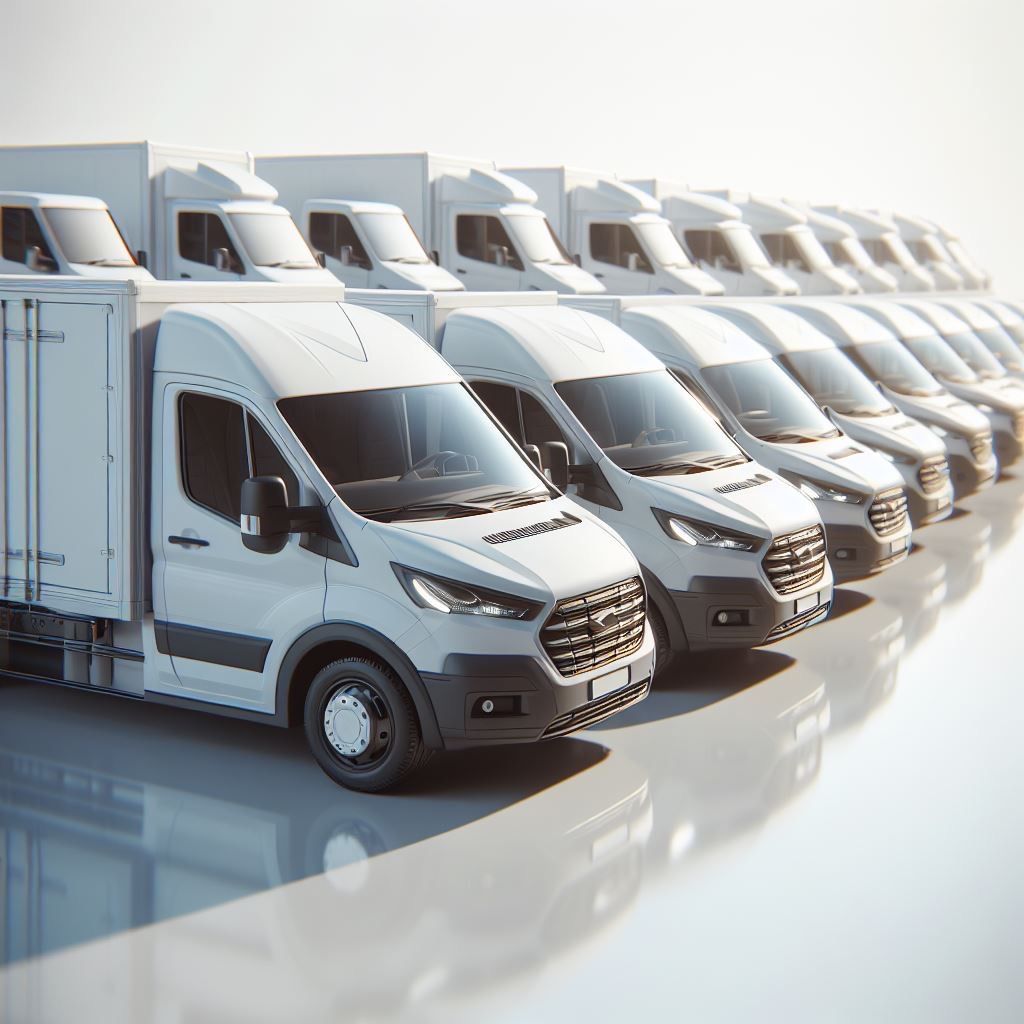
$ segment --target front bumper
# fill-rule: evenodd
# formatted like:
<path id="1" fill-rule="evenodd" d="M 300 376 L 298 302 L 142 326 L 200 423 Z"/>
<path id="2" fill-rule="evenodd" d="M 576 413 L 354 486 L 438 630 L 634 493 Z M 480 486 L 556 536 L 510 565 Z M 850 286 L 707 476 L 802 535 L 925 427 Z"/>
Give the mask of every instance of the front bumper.
<path id="1" fill-rule="evenodd" d="M 912 524 L 916 527 L 927 525 L 940 521 L 948 517 L 953 511 L 953 501 L 952 490 L 948 488 L 942 492 L 931 496 L 924 494 L 916 488 L 907 487 L 906 492 L 908 503 L 908 509 Z"/>
<path id="2" fill-rule="evenodd" d="M 954 491 L 957 498 L 961 498 L 986 488 L 994 484 L 997 477 L 997 465 L 994 460 L 988 463 L 980 464 L 970 457 L 959 453 L 950 453 L 948 457 L 951 478 L 954 486 Z"/>
<path id="3" fill-rule="evenodd" d="M 1008 429 L 993 429 L 993 446 L 1000 465 L 1006 467 L 1016 462 L 1024 452 L 1024 442 Z"/>
<path id="4" fill-rule="evenodd" d="M 826 583 L 817 589 L 818 603 L 810 607 L 798 606 L 797 598 L 778 595 L 760 580 L 734 577 L 693 577 L 686 591 L 668 591 L 686 636 L 691 651 L 728 648 L 747 648 L 775 642 L 825 618 L 831 606 L 832 586 Z M 738 624 L 718 624 L 716 618 L 720 612 L 739 613 L 743 621 Z"/>
<path id="5" fill-rule="evenodd" d="M 612 665 L 578 682 L 568 679 L 554 682 L 539 658 L 523 655 L 448 654 L 441 673 L 420 673 L 435 712 L 444 749 L 451 750 L 488 744 L 523 743 L 565 735 L 588 727 L 644 699 L 649 692 L 654 669 L 654 645 L 648 627 L 644 641 L 625 668 Z M 628 672 L 628 681 L 611 692 L 591 700 L 591 683 L 617 672 Z M 492 699 L 497 712 L 482 713 L 481 701 Z"/>
<path id="6" fill-rule="evenodd" d="M 906 559 L 910 549 L 910 534 L 882 538 L 866 526 L 837 524 L 833 525 L 825 523 L 828 557 L 836 582 L 843 582 L 862 578 L 882 571 Z"/>

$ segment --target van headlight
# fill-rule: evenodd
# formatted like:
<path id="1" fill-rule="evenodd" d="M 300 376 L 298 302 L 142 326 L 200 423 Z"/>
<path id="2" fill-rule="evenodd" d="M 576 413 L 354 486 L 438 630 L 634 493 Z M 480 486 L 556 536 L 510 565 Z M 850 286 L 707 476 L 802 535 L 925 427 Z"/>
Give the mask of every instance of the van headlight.
<path id="1" fill-rule="evenodd" d="M 916 465 L 917 459 L 905 453 L 891 451 L 875 446 L 874 451 L 891 463 L 905 465 Z"/>
<path id="2" fill-rule="evenodd" d="M 526 599 L 451 580 L 392 563 L 393 570 L 411 600 L 421 608 L 427 608 L 448 614 L 464 614 L 523 620 L 533 619 L 544 605 Z"/>
<path id="3" fill-rule="evenodd" d="M 818 481 L 792 474 L 782 473 L 784 477 L 807 497 L 816 501 L 832 501 L 850 504 L 862 504 L 867 500 L 868 495 L 848 490 Z"/>
<path id="4" fill-rule="evenodd" d="M 671 538 L 693 546 L 702 545 L 732 550 L 755 551 L 762 545 L 763 540 L 757 537 L 665 511 L 652 507 L 652 512 L 667 535 Z"/>

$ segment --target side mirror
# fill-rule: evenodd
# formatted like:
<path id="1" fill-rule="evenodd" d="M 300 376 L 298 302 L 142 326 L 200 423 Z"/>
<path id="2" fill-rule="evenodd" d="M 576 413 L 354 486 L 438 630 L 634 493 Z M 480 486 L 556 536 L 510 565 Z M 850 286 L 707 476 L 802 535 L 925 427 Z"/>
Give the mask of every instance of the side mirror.
<path id="1" fill-rule="evenodd" d="M 29 269 L 35 272 L 49 272 L 55 269 L 55 262 L 49 257 L 43 255 L 42 249 L 38 246 L 30 245 L 25 248 L 24 262 Z"/>
<path id="2" fill-rule="evenodd" d="M 240 524 L 243 545 L 248 549 L 262 554 L 276 554 L 286 546 L 290 533 L 316 532 L 320 527 L 322 509 L 318 506 L 289 507 L 286 486 L 279 476 L 260 476 L 247 479 L 242 483 Z"/>
<path id="3" fill-rule="evenodd" d="M 351 245 L 344 245 L 340 247 L 339 258 L 341 265 L 347 267 L 352 265 L 353 249 Z"/>
<path id="4" fill-rule="evenodd" d="M 148 251 L 139 249 L 136 254 L 136 261 L 140 267 L 148 269 Z"/>
<path id="5" fill-rule="evenodd" d="M 567 445 L 563 442 L 544 442 L 543 447 L 543 463 L 546 470 L 546 474 L 553 484 L 560 490 L 564 491 L 569 484 L 569 455 Z"/>
<path id="6" fill-rule="evenodd" d="M 639 265 L 639 254 L 635 252 L 627 252 L 627 269 L 631 272 L 637 272 Z"/>
<path id="7" fill-rule="evenodd" d="M 525 452 L 539 472 L 543 472 L 544 468 L 541 456 L 540 448 L 536 445 L 532 444 L 525 444 L 523 447 Z"/>
<path id="8" fill-rule="evenodd" d="M 212 250 L 213 261 L 213 265 L 216 270 L 220 272 L 227 272 L 230 268 L 230 256 L 228 248 L 216 248 Z"/>
<path id="9" fill-rule="evenodd" d="M 577 253 L 572 256 L 573 261 L 578 267 L 582 267 L 582 259 L 581 254 Z"/>
<path id="10" fill-rule="evenodd" d="M 509 255 L 507 247 L 500 245 L 495 247 L 494 252 L 494 262 L 496 266 L 504 268 L 508 265 L 508 259 Z"/>
<path id="11" fill-rule="evenodd" d="M 321 250 L 317 250 L 314 254 L 316 262 L 322 268 L 326 268 L 326 253 Z"/>

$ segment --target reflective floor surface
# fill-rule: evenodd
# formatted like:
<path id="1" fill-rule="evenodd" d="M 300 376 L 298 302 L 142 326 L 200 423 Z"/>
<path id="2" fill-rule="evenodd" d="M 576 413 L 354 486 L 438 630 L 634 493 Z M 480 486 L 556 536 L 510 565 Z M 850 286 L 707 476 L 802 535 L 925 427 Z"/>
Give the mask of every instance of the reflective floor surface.
<path id="1" fill-rule="evenodd" d="M 1021 668 L 1024 480 L 1006 479 L 947 522 L 919 532 L 912 558 L 879 578 L 841 588 L 829 622 L 764 651 L 688 659 L 644 704 L 578 737 L 529 748 L 469 752 L 440 758 L 401 796 L 363 797 L 337 789 L 313 765 L 299 734 L 7 681 L 0 684 L 0 945 L 0 1020 L 58 1022 L 499 1021 L 1020 1021 L 1024 1015 L 1024 743 L 1024 673 Z"/>

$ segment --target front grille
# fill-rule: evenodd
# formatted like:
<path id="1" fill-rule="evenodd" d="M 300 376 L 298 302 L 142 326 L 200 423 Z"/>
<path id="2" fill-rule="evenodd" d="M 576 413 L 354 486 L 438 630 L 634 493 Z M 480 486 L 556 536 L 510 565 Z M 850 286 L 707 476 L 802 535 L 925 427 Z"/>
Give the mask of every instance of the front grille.
<path id="1" fill-rule="evenodd" d="M 639 647 L 643 638 L 646 610 L 646 593 L 639 576 L 595 591 L 559 601 L 541 631 L 541 644 L 562 676 L 570 676 L 604 665 L 628 654 Z"/>
<path id="2" fill-rule="evenodd" d="M 789 594 L 816 583 L 823 577 L 826 559 L 826 545 L 823 531 L 820 526 L 813 526 L 778 538 L 772 542 L 762 562 L 766 575 L 778 594 Z"/>
<path id="3" fill-rule="evenodd" d="M 898 487 L 879 494 L 869 509 L 869 518 L 876 532 L 881 536 L 887 536 L 898 532 L 905 526 L 907 519 L 907 499 L 903 490 Z"/>
<path id="4" fill-rule="evenodd" d="M 922 488 L 925 493 L 933 493 L 942 490 L 949 478 L 949 467 L 946 459 L 942 455 L 925 460 L 917 475 Z"/>
<path id="5" fill-rule="evenodd" d="M 779 639 L 809 624 L 818 617 L 826 618 L 832 602 L 826 602 L 802 613 L 774 627 L 769 633 L 766 640 L 772 640 Z"/>
<path id="6" fill-rule="evenodd" d="M 992 451 L 992 440 L 990 435 L 979 435 L 971 439 L 970 443 L 970 447 L 973 458 L 978 463 L 987 462 L 991 459 Z"/>
<path id="7" fill-rule="evenodd" d="M 553 738 L 583 729 L 599 722 L 645 697 L 650 687 L 651 679 L 647 678 L 580 706 L 555 718 L 543 733 L 541 738 Z"/>

